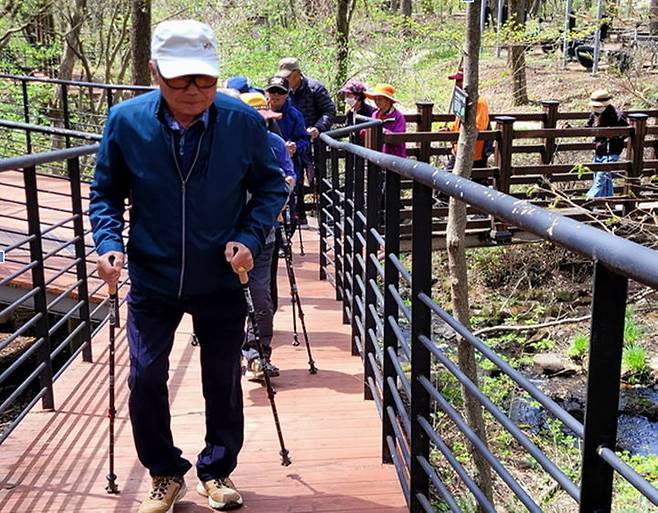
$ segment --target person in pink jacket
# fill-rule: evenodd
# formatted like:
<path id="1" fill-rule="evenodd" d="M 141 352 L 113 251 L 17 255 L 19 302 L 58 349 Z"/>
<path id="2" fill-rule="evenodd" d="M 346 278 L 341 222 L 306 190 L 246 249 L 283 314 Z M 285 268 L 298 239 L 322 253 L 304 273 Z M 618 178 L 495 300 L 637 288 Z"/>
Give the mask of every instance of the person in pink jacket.
<path id="1" fill-rule="evenodd" d="M 394 107 L 398 101 L 395 97 L 395 89 L 391 84 L 380 83 L 365 92 L 366 97 L 370 98 L 375 102 L 377 109 L 372 115 L 373 118 L 383 120 L 383 130 L 385 134 L 406 132 L 406 121 L 404 115 Z M 392 144 L 384 143 L 381 151 L 385 153 L 405 158 L 407 156 L 405 143 L 396 143 Z"/>

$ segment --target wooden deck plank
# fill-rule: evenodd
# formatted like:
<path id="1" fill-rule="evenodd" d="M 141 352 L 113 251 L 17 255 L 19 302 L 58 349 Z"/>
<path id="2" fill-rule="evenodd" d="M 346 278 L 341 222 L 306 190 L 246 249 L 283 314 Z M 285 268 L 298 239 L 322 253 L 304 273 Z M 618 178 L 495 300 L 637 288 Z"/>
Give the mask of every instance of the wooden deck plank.
<path id="1" fill-rule="evenodd" d="M 380 425 L 373 402 L 364 401 L 361 360 L 350 355 L 349 327 L 342 325 L 342 313 L 329 283 L 317 281 L 317 233 L 305 232 L 306 257 L 296 256 L 296 268 L 313 354 L 320 373 L 309 375 L 305 348 L 291 346 L 291 309 L 286 296 L 287 278 L 280 273 L 280 309 L 275 320 L 274 361 L 282 370 L 282 376 L 275 379 L 277 405 L 286 442 L 294 464 L 287 468 L 280 465 L 274 424 L 264 388 L 256 384 L 243 381 L 246 419 L 245 444 L 234 478 L 246 498 L 244 510 L 253 513 L 403 513 L 406 509 L 393 467 L 380 464 Z M 135 511 L 148 488 L 148 475 L 136 459 L 127 412 L 127 388 L 128 358 L 124 331 L 119 334 L 117 357 L 116 471 L 121 492 L 118 496 L 105 494 L 107 466 L 107 330 L 94 339 L 95 363 L 75 362 L 55 386 L 56 412 L 45 412 L 36 407 L 0 448 L 0 513 L 83 512 L 123 513 Z M 187 458 L 193 462 L 202 445 L 204 422 L 197 349 L 190 344 L 191 320 L 186 316 L 178 330 L 171 358 L 170 391 L 173 436 Z M 206 502 L 192 490 L 196 482 L 193 469 L 187 476 L 188 495 L 174 510 L 178 513 L 209 511 Z"/>

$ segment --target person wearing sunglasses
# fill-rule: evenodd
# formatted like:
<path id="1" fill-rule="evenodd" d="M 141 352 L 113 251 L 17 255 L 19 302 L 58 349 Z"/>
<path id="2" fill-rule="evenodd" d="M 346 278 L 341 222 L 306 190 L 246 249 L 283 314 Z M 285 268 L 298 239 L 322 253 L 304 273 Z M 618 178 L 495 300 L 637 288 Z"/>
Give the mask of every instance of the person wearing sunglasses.
<path id="1" fill-rule="evenodd" d="M 170 513 L 186 492 L 184 476 L 192 466 L 173 442 L 167 383 L 169 358 L 176 331 L 184 314 L 190 314 L 199 344 L 206 427 L 205 441 L 196 460 L 197 490 L 213 509 L 224 510 L 242 506 L 243 498 L 230 479 L 245 437 L 240 362 L 247 306 L 236 272 L 251 269 L 287 197 L 287 188 L 279 166 L 270 147 L 267 130 L 260 114 L 242 101 L 217 92 L 218 58 L 215 37 L 209 25 L 190 20 L 173 20 L 160 23 L 152 33 L 150 70 L 159 89 L 115 105 L 110 111 L 98 153 L 90 201 L 90 213 L 100 277 L 113 286 L 118 282 L 124 261 L 123 227 L 126 198 L 131 197 L 130 230 L 127 247 L 130 287 L 126 328 L 130 355 L 129 410 L 137 456 L 152 478 L 151 488 L 138 513 Z"/>

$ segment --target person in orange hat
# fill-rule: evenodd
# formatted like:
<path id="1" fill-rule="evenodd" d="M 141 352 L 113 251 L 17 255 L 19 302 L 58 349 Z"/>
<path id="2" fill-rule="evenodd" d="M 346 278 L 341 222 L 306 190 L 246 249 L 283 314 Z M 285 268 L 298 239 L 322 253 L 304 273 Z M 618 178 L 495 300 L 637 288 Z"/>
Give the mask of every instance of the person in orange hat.
<path id="1" fill-rule="evenodd" d="M 488 130 L 490 127 L 489 107 L 485 97 L 479 94 L 476 109 L 476 127 L 478 131 Z M 486 168 L 489 155 L 486 146 L 486 141 L 476 140 L 473 153 L 473 168 Z M 454 80 L 456 87 L 463 88 L 463 82 L 464 76 L 463 69 L 460 68 L 458 71 L 448 76 L 449 80 Z M 450 171 L 455 167 L 457 146 L 455 142 L 452 147 L 452 153 L 445 168 Z M 454 122 L 450 122 L 444 130 L 459 132 L 461 123 L 459 118 L 455 118 Z"/>
<path id="2" fill-rule="evenodd" d="M 384 83 L 380 83 L 365 92 L 366 97 L 372 99 L 375 103 L 377 110 L 372 114 L 372 118 L 383 120 L 383 130 L 385 134 L 392 133 L 402 133 L 406 132 L 406 120 L 404 116 L 395 106 L 398 101 L 395 97 L 395 89 L 392 85 Z M 385 153 L 405 158 L 407 156 L 405 143 L 384 143 L 381 151 Z"/>

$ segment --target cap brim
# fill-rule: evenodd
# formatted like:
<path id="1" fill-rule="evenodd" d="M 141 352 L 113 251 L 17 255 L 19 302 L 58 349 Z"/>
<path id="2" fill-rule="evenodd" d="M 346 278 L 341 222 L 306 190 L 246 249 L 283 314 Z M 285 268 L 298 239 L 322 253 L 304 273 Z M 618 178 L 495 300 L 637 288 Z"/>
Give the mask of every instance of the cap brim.
<path id="1" fill-rule="evenodd" d="M 589 106 L 592 107 L 606 107 L 611 104 L 611 100 L 608 100 L 600 101 L 593 100 L 589 102 Z"/>
<path id="2" fill-rule="evenodd" d="M 284 69 L 279 69 L 277 72 L 276 76 L 287 78 L 291 75 L 294 70 Z"/>
<path id="3" fill-rule="evenodd" d="M 461 73 L 456 73 L 448 76 L 448 79 L 455 80 L 464 78 L 464 75 Z"/>
<path id="4" fill-rule="evenodd" d="M 384 93 L 382 93 L 364 92 L 365 96 L 370 99 L 374 99 L 377 97 L 383 97 L 388 99 L 395 103 L 399 102 L 396 98 Z"/>
<path id="5" fill-rule="evenodd" d="M 187 58 L 175 59 L 164 59 L 162 58 L 157 60 L 157 66 L 161 76 L 166 79 L 189 75 L 203 75 L 215 77 L 219 76 L 218 67 L 219 69 L 219 63 L 218 59 L 213 60 L 191 59 Z"/>
<path id="6" fill-rule="evenodd" d="M 289 92 L 289 90 L 283 87 L 276 85 L 271 85 L 273 86 L 265 87 L 265 91 L 271 91 L 275 90 L 280 92 L 283 94 L 288 94 Z"/>

